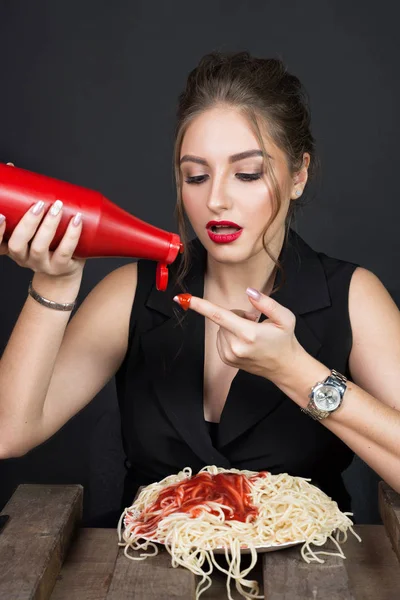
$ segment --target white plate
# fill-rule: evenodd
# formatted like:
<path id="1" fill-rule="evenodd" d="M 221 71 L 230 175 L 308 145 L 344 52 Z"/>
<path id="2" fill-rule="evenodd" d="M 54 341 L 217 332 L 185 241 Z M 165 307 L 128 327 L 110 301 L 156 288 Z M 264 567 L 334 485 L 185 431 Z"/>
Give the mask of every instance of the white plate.
<path id="1" fill-rule="evenodd" d="M 281 543 L 275 543 L 264 546 L 255 546 L 257 553 L 263 553 L 287 548 L 304 543 L 306 540 L 298 540 L 289 542 Z M 148 540 L 152 542 L 163 546 L 163 543 L 154 539 L 143 536 L 139 539 Z M 215 554 L 224 554 L 226 550 L 222 547 L 219 547 L 213 550 Z M 250 554 L 250 549 L 244 548 L 240 550 L 242 554 Z"/>

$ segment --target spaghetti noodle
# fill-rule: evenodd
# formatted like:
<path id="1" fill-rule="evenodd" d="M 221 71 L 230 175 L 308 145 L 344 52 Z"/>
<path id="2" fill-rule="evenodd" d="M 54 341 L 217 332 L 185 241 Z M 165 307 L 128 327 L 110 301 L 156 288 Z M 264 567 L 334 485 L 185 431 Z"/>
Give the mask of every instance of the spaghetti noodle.
<path id="1" fill-rule="evenodd" d="M 181 566 L 185 567 L 201 578 L 196 589 L 196 600 L 210 587 L 213 566 L 227 575 L 227 597 L 232 600 L 230 585 L 232 578 L 240 595 L 248 600 L 261 598 L 258 583 L 245 578 L 257 562 L 257 548 L 292 542 L 302 542 L 301 555 L 306 562 L 324 562 L 320 555 L 338 555 L 345 558 L 339 544 L 346 542 L 348 529 L 361 541 L 352 528 L 351 513 L 342 513 L 335 502 L 306 479 L 285 474 L 273 475 L 267 472 L 258 472 L 234 469 L 228 470 L 214 466 L 206 466 L 196 475 L 192 476 L 192 471 L 188 466 L 177 474 L 169 476 L 144 488 L 135 502 L 122 513 L 118 526 L 119 545 L 124 547 L 124 553 L 129 559 L 142 560 L 159 552 L 156 543 L 164 544 L 171 556 L 173 567 Z M 241 552 L 245 547 L 251 555 L 250 567 L 240 571 Z M 314 551 L 310 545 L 323 546 L 329 537 L 338 551 Z M 228 566 L 227 570 L 217 563 L 213 552 L 223 549 Z M 138 557 L 131 550 L 141 552 Z"/>

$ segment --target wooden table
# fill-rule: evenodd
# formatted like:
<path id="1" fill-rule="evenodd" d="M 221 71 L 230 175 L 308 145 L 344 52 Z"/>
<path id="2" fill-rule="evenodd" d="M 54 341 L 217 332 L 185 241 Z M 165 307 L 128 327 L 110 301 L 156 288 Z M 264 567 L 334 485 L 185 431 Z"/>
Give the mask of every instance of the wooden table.
<path id="1" fill-rule="evenodd" d="M 175 599 L 194 600 L 196 580 L 192 573 L 182 568 L 172 569 L 169 555 L 165 550 L 158 555 L 139 562 L 129 561 L 118 546 L 116 530 L 110 529 L 79 528 L 83 493 L 81 486 L 45 485 L 20 485 L 2 512 L 11 516 L 0 535 L 0 600 L 168 600 Z M 251 577 L 258 580 L 267 600 L 400 600 L 400 496 L 381 481 L 379 493 L 381 513 L 384 525 L 360 525 L 355 528 L 363 540 L 360 544 L 351 534 L 343 549 L 347 558 L 328 557 L 325 564 L 307 564 L 300 557 L 299 546 L 261 555 Z M 214 569 L 212 587 L 201 596 L 201 600 L 226 600 L 225 576 Z M 241 598 L 234 592 L 234 598 Z"/>

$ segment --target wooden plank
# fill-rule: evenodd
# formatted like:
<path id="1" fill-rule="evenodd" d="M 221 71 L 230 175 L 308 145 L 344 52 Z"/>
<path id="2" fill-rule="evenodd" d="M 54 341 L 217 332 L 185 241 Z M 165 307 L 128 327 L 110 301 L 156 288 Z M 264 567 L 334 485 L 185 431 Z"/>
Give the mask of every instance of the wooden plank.
<path id="1" fill-rule="evenodd" d="M 374 525 L 355 525 L 354 530 L 361 537 L 362 541 L 360 542 L 349 532 L 347 542 L 341 546 L 346 557 L 346 563 L 348 570 L 350 564 L 381 565 L 385 565 L 398 569 L 399 573 L 397 558 L 393 551 L 384 527 L 381 525 L 376 524 Z"/>
<path id="2" fill-rule="evenodd" d="M 113 529 L 82 528 L 77 538 L 73 543 L 59 575 L 50 600 L 105 600 L 112 577 L 119 548 L 117 532 Z"/>
<path id="3" fill-rule="evenodd" d="M 106 600 L 169 600 L 173 599 L 194 600 L 196 583 L 194 574 L 183 567 L 174 568 L 171 565 L 171 557 L 166 550 L 161 549 L 157 555 L 140 561 L 134 561 L 127 558 L 120 548 L 113 577 Z M 135 554 L 139 557 L 139 551 Z"/>
<path id="4" fill-rule="evenodd" d="M 227 600 L 228 597 L 226 588 L 227 576 L 215 567 L 214 567 L 211 575 L 212 581 L 212 585 L 202 595 L 200 600 Z M 247 580 L 254 580 L 258 582 L 259 586 L 260 595 L 262 595 L 263 589 L 262 557 L 261 553 L 255 566 L 246 577 Z M 236 589 L 234 580 L 231 579 L 230 590 L 233 600 L 243 600 L 243 598 Z M 241 558 L 241 570 L 248 568 L 250 564 L 250 555 L 244 553 Z M 228 567 L 227 563 L 223 555 L 215 555 L 215 559 L 223 568 L 227 569 Z"/>
<path id="5" fill-rule="evenodd" d="M 50 596 L 66 552 L 82 514 L 83 487 L 79 485 L 44 485 L 24 484 L 19 486 L 3 510 L 4 514 L 10 515 L 10 519 L 0 536 L 0 598 L 10 600 L 47 600 Z"/>
<path id="6" fill-rule="evenodd" d="M 400 562 L 400 495 L 393 490 L 388 484 L 383 481 L 379 481 L 379 509 L 382 520 L 392 545 L 392 547 Z"/>
<path id="7" fill-rule="evenodd" d="M 350 588 L 350 584 L 346 569 L 342 558 L 334 556 L 324 556 L 325 564 L 307 563 L 300 557 L 299 546 L 282 550 L 263 554 L 263 573 L 265 598 L 269 600 L 309 600 L 314 599 L 345 600 L 355 600 Z"/>
<path id="8" fill-rule="evenodd" d="M 396 556 L 391 547 L 386 531 L 382 525 L 356 525 L 355 530 L 363 540 L 360 544 L 354 536 L 350 535 L 343 547 L 346 558 L 345 564 L 353 593 L 357 600 L 393 600 L 400 597 L 400 570 Z"/>
<path id="9" fill-rule="evenodd" d="M 124 555 L 123 548 L 119 549 L 114 572 L 106 600 L 167 600 L 175 598 L 190 600 L 195 598 L 196 579 L 193 573 L 181 567 L 175 568 L 171 567 L 171 555 L 159 545 L 159 554 L 140 561 L 133 561 Z M 134 503 L 144 486 L 140 486 L 133 501 Z M 139 552 L 134 553 L 139 556 Z"/>

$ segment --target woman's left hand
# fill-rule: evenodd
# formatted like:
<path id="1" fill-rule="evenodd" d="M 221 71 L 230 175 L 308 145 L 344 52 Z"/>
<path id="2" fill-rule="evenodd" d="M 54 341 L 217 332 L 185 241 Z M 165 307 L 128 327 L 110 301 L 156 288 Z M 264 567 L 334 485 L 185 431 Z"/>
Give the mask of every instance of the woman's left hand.
<path id="1" fill-rule="evenodd" d="M 296 321 L 295 315 L 289 310 L 268 296 L 261 294 L 259 300 L 248 297 L 255 308 L 269 318 L 261 323 L 255 322 L 247 311 L 233 311 L 214 304 L 207 300 L 194 296 L 186 295 L 186 304 L 189 308 L 206 317 L 219 326 L 217 337 L 217 347 L 221 360 L 229 365 L 266 378 L 272 381 L 279 380 L 284 372 L 289 368 L 300 353 L 304 350 L 297 340 L 294 332 Z M 179 295 L 173 299 L 179 303 Z"/>

